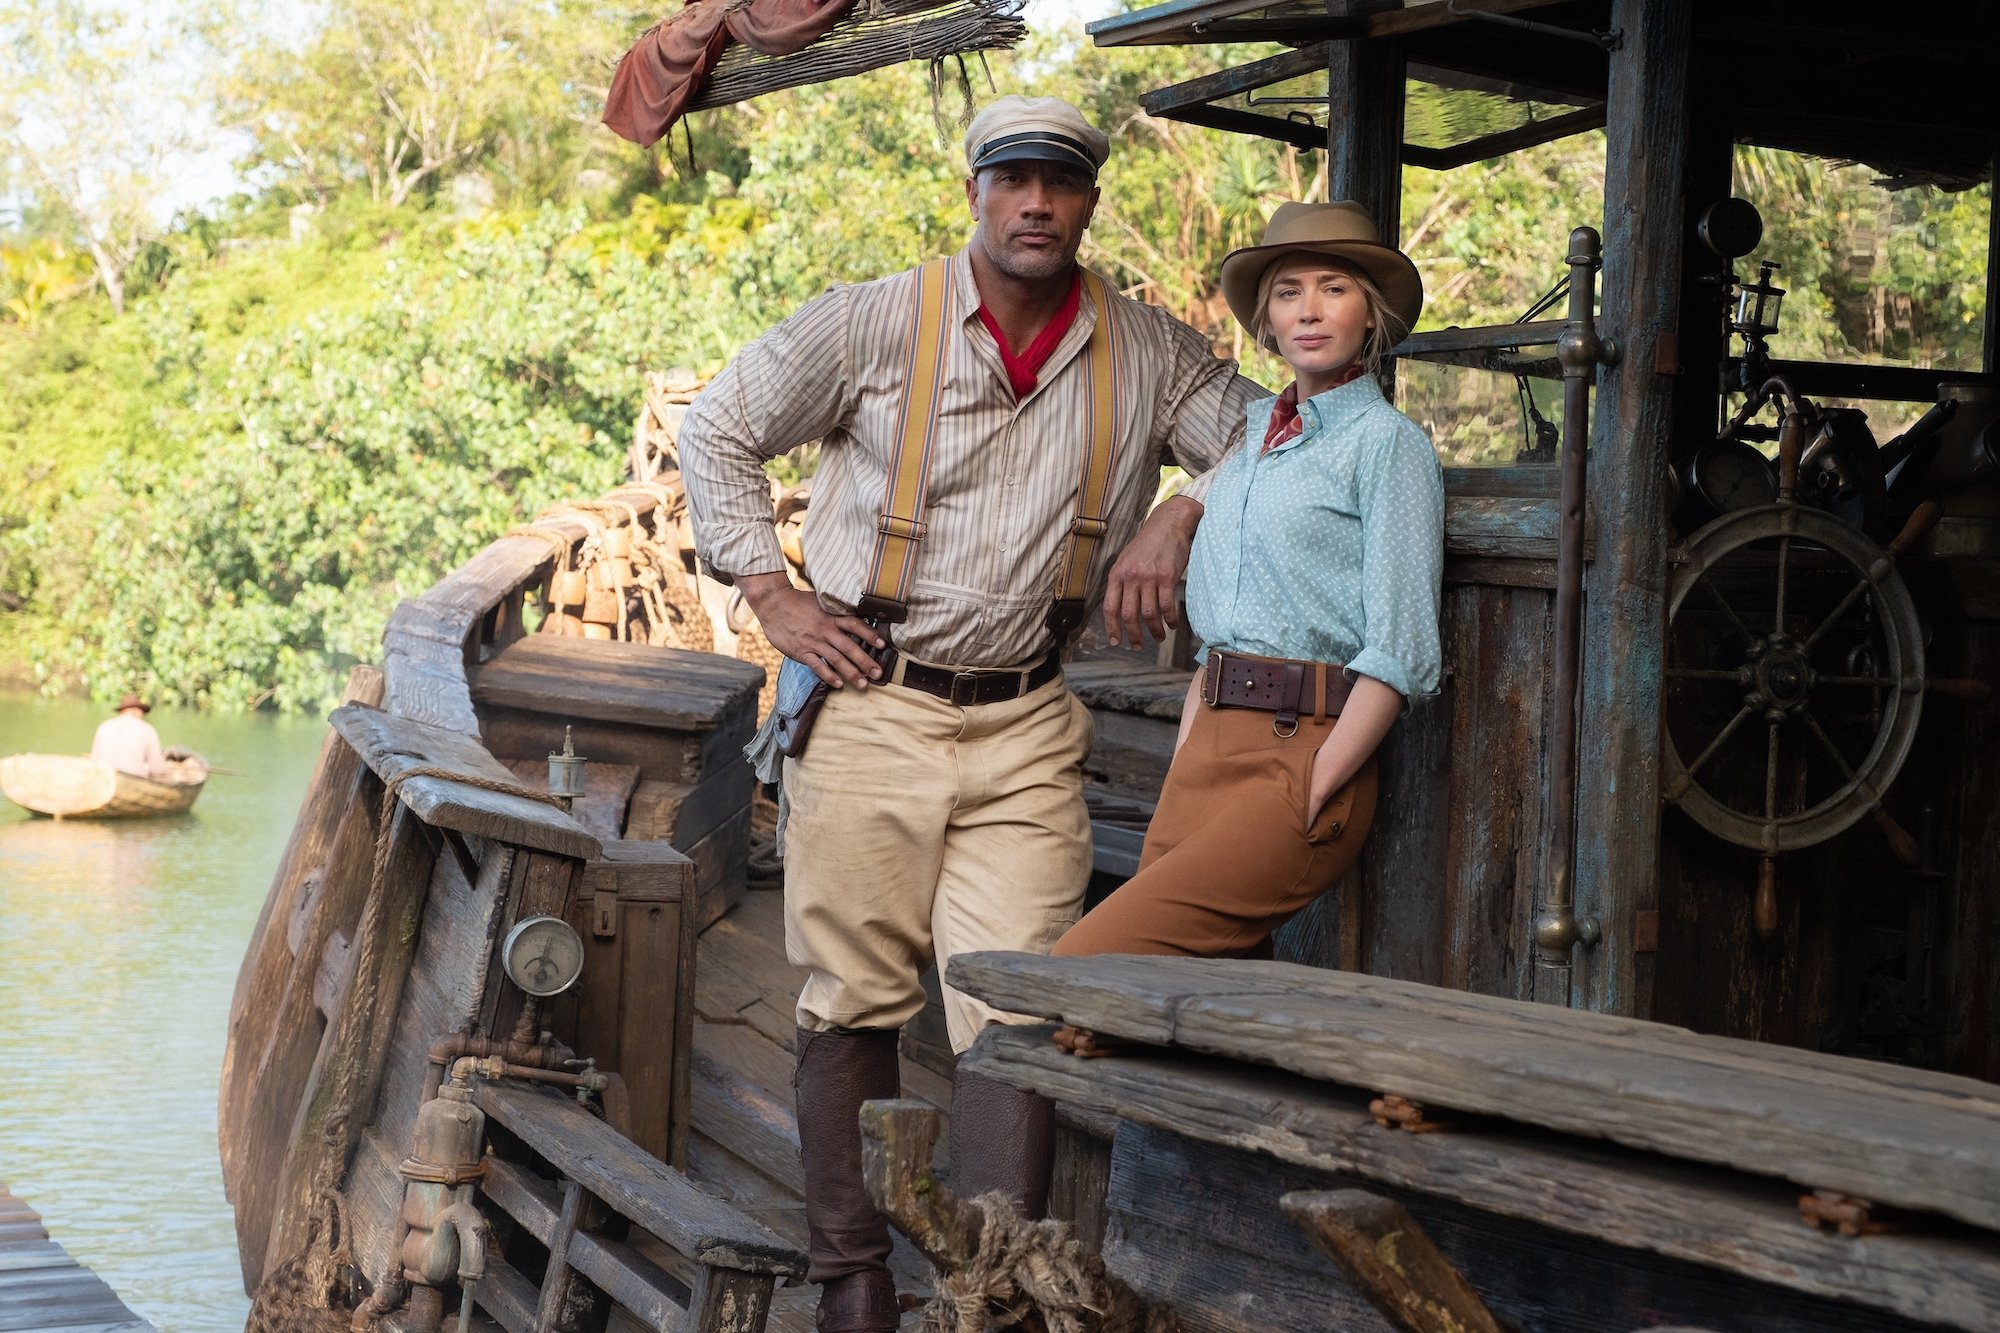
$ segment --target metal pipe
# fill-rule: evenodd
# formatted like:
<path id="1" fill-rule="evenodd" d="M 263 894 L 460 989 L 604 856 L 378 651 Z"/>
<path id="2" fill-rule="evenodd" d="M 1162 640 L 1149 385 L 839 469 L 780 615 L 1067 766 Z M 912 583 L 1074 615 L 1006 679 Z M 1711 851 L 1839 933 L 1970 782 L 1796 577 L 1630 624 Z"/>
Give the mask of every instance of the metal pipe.
<path id="1" fill-rule="evenodd" d="M 1590 392 L 1598 365 L 1616 361 L 1616 348 L 1598 335 L 1594 324 L 1595 278 L 1600 262 L 1600 237 L 1594 229 L 1580 226 L 1571 233 L 1567 262 L 1571 270 L 1567 319 L 1556 346 L 1564 377 L 1559 528 L 1554 615 L 1554 674 L 1550 739 L 1549 844 L 1541 899 L 1536 912 L 1534 932 L 1538 966 L 1567 973 L 1575 944 L 1594 943 L 1599 933 L 1595 920 L 1579 921 L 1574 912 L 1574 818 L 1577 775 L 1577 729 Z"/>
<path id="2" fill-rule="evenodd" d="M 426 1054 L 431 1073 L 424 1082 L 423 1101 L 428 1102 L 434 1098 L 451 1064 L 462 1057 L 498 1058 L 511 1065 L 561 1070 L 575 1060 L 575 1053 L 559 1043 L 545 1045 L 523 1042 L 504 1041 L 462 1034 L 450 1034 L 435 1041 Z"/>

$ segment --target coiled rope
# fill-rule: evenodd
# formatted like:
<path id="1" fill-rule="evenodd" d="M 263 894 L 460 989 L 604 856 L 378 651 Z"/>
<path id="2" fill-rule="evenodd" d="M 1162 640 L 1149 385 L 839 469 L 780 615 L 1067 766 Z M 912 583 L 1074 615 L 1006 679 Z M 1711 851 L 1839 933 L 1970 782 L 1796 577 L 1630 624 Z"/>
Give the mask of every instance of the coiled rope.
<path id="1" fill-rule="evenodd" d="M 966 1202 L 981 1216 L 979 1247 L 968 1263 L 941 1276 L 933 1297 L 922 1313 L 921 1333 L 978 1333 L 1021 1326 L 1035 1313 L 1049 1333 L 1179 1333 L 1179 1320 L 1168 1307 L 1151 1304 L 1106 1269 L 1102 1257 L 1086 1249 L 1065 1221 L 1024 1219 L 1006 1196 L 993 1191 Z"/>

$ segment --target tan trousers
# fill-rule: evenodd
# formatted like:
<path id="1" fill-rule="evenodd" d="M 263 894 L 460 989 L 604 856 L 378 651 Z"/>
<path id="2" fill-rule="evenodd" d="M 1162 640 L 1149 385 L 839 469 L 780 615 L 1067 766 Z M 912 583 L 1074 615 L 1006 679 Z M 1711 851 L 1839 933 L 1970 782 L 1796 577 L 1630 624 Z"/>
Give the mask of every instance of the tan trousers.
<path id="1" fill-rule="evenodd" d="M 1290 738 L 1277 735 L 1272 712 L 1199 706 L 1199 711 L 1169 771 L 1145 842 L 1138 872 L 1063 937 L 1051 952 L 1060 955 L 1167 954 L 1215 957 L 1265 956 L 1274 929 L 1332 886 L 1354 863 L 1375 814 L 1378 769 L 1374 758 L 1308 822 L 1306 815 L 1313 758 L 1334 727 L 1334 717 L 1302 717 Z"/>
<path id="2" fill-rule="evenodd" d="M 1045 952 L 1077 919 L 1092 863 L 1090 827 L 1082 797 L 1081 766 L 1093 738 L 1089 712 L 1059 678 L 1014 701 L 961 708 L 920 691 L 895 685 L 833 691 L 822 708 L 804 757 L 785 761 L 784 784 L 790 806 L 785 847 L 787 952 L 793 963 L 811 970 L 798 1002 L 797 1023 L 808 1030 L 897 1027 L 924 1005 L 920 971 L 959 953 L 989 949 Z M 950 1041 L 962 1052 L 987 1024 L 1010 1017 L 948 987 L 944 996 Z"/>

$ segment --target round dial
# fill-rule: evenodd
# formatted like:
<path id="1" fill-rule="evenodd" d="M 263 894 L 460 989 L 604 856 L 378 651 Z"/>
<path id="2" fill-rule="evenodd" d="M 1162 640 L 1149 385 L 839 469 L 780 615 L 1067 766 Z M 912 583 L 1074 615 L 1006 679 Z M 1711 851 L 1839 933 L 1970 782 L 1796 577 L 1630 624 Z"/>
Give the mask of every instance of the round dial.
<path id="1" fill-rule="evenodd" d="M 1769 460 L 1748 444 L 1734 440 L 1717 440 L 1700 449 L 1692 462 L 1691 481 L 1700 498 L 1717 514 L 1727 513 L 1772 503 L 1777 495 L 1775 469 Z"/>
<path id="2" fill-rule="evenodd" d="M 564 992 L 578 980 L 583 966 L 583 944 L 577 932 L 563 920 L 550 916 L 533 916 L 520 921 L 507 933 L 502 948 L 502 961 L 508 977 L 522 990 L 531 996 L 546 997 Z"/>

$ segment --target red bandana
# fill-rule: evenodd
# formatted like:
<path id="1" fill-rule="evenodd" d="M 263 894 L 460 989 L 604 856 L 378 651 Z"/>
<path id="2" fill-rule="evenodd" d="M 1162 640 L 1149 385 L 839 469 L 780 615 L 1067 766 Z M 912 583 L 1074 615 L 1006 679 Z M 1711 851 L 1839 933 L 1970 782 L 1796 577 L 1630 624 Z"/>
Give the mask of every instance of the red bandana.
<path id="1" fill-rule="evenodd" d="M 1020 355 L 1013 352 L 997 322 L 982 303 L 978 311 L 979 317 L 994 339 L 1017 401 L 1024 399 L 1037 387 L 1039 373 L 1074 322 L 1080 308 L 1082 286 L 1080 269 L 1074 275 L 1070 290 L 1062 306 L 1048 324 Z"/>
<path id="2" fill-rule="evenodd" d="M 1262 452 L 1268 452 L 1301 434 L 1304 423 L 1298 407 L 1298 388 L 1295 380 L 1281 394 L 1274 405 L 1262 447 Z M 1364 363 L 1357 360 L 1322 392 L 1345 385 L 1359 378 L 1365 371 Z"/>

